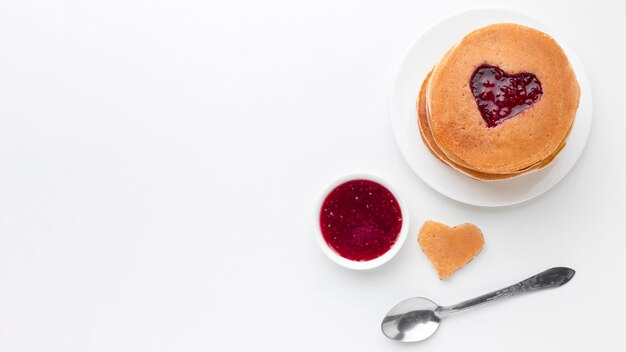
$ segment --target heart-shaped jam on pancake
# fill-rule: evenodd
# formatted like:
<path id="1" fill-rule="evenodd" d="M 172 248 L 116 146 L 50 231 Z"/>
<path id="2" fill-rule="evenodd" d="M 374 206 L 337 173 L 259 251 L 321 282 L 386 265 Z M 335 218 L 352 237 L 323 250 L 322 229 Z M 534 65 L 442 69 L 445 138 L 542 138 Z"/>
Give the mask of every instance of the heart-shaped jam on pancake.
<path id="1" fill-rule="evenodd" d="M 526 73 L 508 74 L 498 67 L 489 65 L 481 65 L 474 72 L 470 81 L 470 88 L 478 106 L 480 112 L 488 127 L 495 127 L 504 121 L 513 117 L 531 106 L 541 97 L 542 93 L 541 83 L 534 74 Z"/>

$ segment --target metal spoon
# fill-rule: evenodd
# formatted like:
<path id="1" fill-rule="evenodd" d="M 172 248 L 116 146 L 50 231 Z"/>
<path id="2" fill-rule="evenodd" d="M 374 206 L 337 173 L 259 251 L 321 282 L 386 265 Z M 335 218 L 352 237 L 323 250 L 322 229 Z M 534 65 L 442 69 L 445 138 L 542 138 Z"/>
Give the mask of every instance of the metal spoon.
<path id="1" fill-rule="evenodd" d="M 389 311 L 383 320 L 381 326 L 383 334 L 391 339 L 406 342 L 422 341 L 433 335 L 438 329 L 441 319 L 451 314 L 485 303 L 530 292 L 559 287 L 568 282 L 575 274 L 575 270 L 565 267 L 554 267 L 511 286 L 450 306 L 439 306 L 431 300 L 421 297 L 410 298 L 399 303 Z"/>

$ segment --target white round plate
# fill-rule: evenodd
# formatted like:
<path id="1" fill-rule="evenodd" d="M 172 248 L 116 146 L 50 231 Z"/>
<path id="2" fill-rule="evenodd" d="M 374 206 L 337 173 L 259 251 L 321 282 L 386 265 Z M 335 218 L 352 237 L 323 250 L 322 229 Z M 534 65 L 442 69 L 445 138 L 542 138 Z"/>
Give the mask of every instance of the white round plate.
<path id="1" fill-rule="evenodd" d="M 399 70 L 392 93 L 391 110 L 392 125 L 396 140 L 405 159 L 417 175 L 427 184 L 440 193 L 452 199 L 468 204 L 482 206 L 504 206 L 520 203 L 533 198 L 545 192 L 558 183 L 572 168 L 584 150 L 591 127 L 592 117 L 592 97 L 587 75 L 581 61 L 571 46 L 557 33 L 547 28 L 536 20 L 522 14 L 503 9 L 480 9 L 456 14 L 438 23 L 420 37 L 410 49 Z M 477 181 L 451 168 L 434 157 L 423 143 L 418 129 L 416 110 L 416 101 L 420 87 L 427 74 L 450 47 L 471 31 L 490 24 L 504 22 L 520 24 L 535 28 L 549 34 L 562 46 L 572 65 L 580 85 L 581 91 L 580 103 L 575 121 L 566 145 L 554 162 L 545 168 L 513 179 L 494 181 Z"/>

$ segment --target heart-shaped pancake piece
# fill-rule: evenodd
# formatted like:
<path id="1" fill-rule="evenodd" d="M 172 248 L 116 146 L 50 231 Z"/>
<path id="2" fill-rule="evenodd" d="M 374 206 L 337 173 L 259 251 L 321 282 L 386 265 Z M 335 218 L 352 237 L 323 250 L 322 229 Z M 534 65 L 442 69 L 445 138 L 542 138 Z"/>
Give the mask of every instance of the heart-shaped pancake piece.
<path id="1" fill-rule="evenodd" d="M 429 220 L 425 222 L 420 230 L 418 237 L 418 243 L 439 275 L 440 279 L 444 280 L 448 278 L 455 272 L 468 263 L 481 251 L 484 243 L 484 239 L 481 230 L 476 226 L 472 224 L 464 224 L 453 227 L 450 227 L 444 224 Z"/>
<path id="2" fill-rule="evenodd" d="M 494 127 L 520 113 L 530 107 L 540 98 L 543 93 L 540 82 L 534 74 L 530 73 L 525 73 L 509 74 L 497 67 L 484 64 L 477 68 L 472 75 L 470 82 L 470 88 L 478 106 L 480 112 L 488 127 Z"/>

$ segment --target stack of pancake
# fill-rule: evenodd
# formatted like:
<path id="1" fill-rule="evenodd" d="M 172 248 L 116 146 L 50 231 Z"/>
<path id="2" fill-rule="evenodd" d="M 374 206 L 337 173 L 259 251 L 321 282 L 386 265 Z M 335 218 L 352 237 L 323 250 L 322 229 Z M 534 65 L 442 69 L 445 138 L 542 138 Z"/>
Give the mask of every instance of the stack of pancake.
<path id="1" fill-rule="evenodd" d="M 564 52 L 554 39 L 543 32 L 516 24 L 495 24 L 471 32 L 449 50 L 428 75 L 422 84 L 417 103 L 417 108 L 420 133 L 425 144 L 434 156 L 453 168 L 477 180 L 497 180 L 515 177 L 547 166 L 555 159 L 564 146 L 574 121 L 580 97 L 580 89 L 574 72 Z"/>

